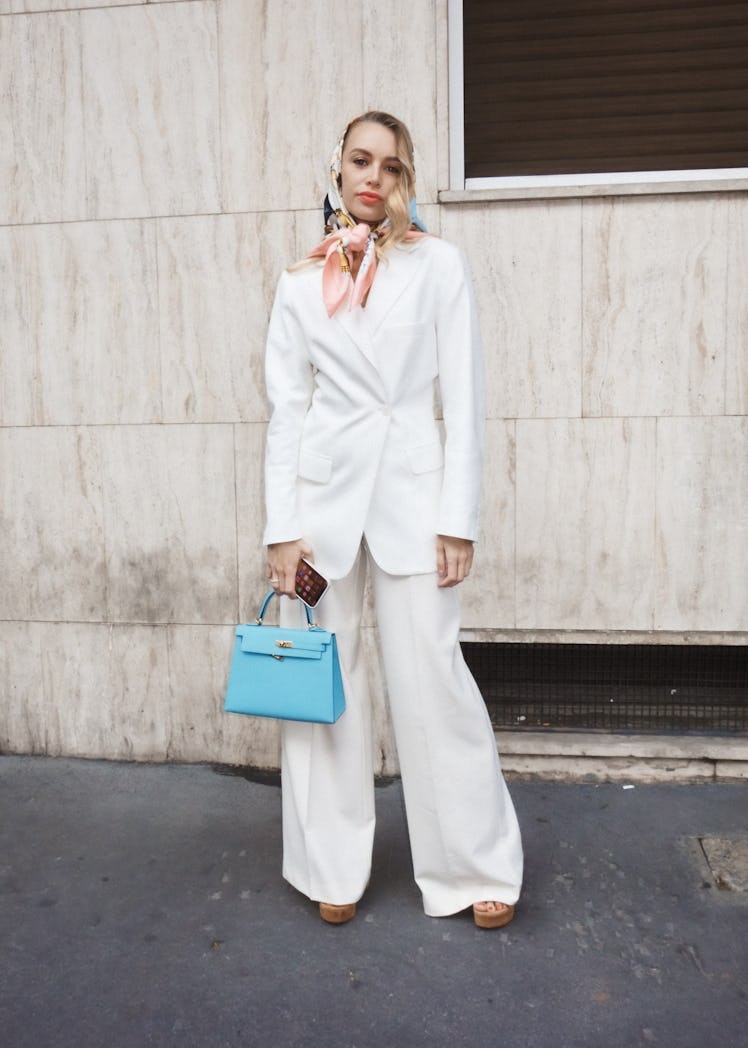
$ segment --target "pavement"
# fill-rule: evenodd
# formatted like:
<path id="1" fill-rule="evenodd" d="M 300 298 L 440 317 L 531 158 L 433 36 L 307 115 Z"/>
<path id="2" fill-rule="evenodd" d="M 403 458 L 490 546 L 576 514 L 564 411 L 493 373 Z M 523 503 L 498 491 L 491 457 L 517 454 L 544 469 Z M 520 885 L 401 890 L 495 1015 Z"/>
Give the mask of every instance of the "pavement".
<path id="1" fill-rule="evenodd" d="M 281 880 L 280 791 L 276 777 L 207 766 L 126 764 L 4 755 L 0 760 L 0 1042 L 4 1048 L 129 1048 L 133 1046 L 328 1048 L 475 1048 L 631 1048 L 638 1045 L 674 1048 L 742 1048 L 748 1044 L 748 898 L 745 850 L 748 833 L 748 793 L 744 784 L 644 785 L 509 781 L 525 838 L 526 882 L 515 921 L 503 930 L 480 931 L 467 914 L 439 919 L 425 917 L 412 878 L 400 783 L 381 783 L 376 792 L 378 821 L 372 881 L 355 920 L 339 928 L 322 923 L 315 907 Z"/>

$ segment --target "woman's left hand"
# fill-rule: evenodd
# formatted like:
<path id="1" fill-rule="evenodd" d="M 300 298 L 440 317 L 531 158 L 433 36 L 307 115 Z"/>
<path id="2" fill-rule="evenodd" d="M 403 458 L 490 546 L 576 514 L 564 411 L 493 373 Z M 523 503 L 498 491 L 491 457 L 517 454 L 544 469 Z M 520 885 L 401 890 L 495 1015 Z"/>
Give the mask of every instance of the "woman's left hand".
<path id="1" fill-rule="evenodd" d="M 473 559 L 473 541 L 452 536 L 438 535 L 436 547 L 438 582 L 438 587 L 452 587 L 462 582 L 469 574 Z"/>

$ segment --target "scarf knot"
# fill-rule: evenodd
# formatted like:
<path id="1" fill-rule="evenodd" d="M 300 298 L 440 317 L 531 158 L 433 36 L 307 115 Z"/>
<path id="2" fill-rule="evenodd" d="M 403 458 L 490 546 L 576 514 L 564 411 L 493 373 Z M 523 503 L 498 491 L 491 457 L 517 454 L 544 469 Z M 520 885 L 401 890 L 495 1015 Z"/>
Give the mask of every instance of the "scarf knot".
<path id="1" fill-rule="evenodd" d="M 375 276 L 377 265 L 375 244 L 380 234 L 365 223 L 358 223 L 350 227 L 335 229 L 308 254 L 310 258 L 325 258 L 322 275 L 323 299 L 328 316 L 332 317 L 347 300 L 349 309 L 353 309 L 362 304 Z M 357 258 L 361 259 L 354 279 L 352 272 Z"/>

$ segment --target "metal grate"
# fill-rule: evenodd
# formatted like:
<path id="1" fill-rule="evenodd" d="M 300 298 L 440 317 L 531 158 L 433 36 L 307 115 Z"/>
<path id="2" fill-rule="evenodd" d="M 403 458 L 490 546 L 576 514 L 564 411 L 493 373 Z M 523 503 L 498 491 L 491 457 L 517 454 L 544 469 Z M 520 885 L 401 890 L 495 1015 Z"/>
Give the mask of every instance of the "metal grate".
<path id="1" fill-rule="evenodd" d="M 731 733 L 748 731 L 748 647 L 718 646 L 553 644 L 493 643 L 463 642 L 464 656 L 481 690 L 495 728 L 548 728 Z"/>

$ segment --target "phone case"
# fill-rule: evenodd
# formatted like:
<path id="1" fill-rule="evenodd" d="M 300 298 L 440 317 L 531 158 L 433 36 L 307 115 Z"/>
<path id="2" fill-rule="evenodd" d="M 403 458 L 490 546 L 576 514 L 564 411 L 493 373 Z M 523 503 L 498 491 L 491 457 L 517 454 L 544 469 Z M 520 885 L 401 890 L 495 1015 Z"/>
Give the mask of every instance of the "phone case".
<path id="1" fill-rule="evenodd" d="M 295 591 L 298 597 L 310 608 L 315 607 L 327 588 L 327 580 L 308 563 L 302 558 L 299 562 L 296 573 L 295 586 Z"/>

